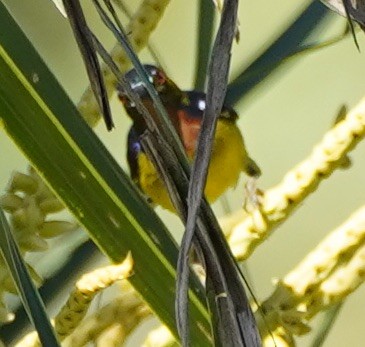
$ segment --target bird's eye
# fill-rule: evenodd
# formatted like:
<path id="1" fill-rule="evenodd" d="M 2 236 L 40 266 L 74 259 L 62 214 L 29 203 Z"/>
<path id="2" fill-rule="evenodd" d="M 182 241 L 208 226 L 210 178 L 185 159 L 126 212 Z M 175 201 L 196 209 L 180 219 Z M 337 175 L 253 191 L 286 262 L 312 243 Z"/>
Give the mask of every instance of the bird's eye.
<path id="1" fill-rule="evenodd" d="M 156 75 L 154 77 L 154 84 L 157 86 L 163 86 L 166 82 L 167 77 L 166 77 L 165 73 L 161 71 L 157 71 Z"/>

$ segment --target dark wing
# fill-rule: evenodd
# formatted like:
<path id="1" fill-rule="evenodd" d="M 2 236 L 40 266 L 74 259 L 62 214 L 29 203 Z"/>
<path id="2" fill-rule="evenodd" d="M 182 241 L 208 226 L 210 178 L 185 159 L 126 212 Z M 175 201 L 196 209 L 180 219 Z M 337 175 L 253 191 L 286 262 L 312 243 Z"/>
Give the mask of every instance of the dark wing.
<path id="1" fill-rule="evenodd" d="M 137 132 L 133 126 L 132 126 L 128 134 L 127 143 L 127 160 L 129 167 L 131 176 L 133 181 L 137 184 L 139 183 L 139 171 L 138 158 L 139 154 L 144 151 L 143 150 L 139 139 L 139 136 Z"/>

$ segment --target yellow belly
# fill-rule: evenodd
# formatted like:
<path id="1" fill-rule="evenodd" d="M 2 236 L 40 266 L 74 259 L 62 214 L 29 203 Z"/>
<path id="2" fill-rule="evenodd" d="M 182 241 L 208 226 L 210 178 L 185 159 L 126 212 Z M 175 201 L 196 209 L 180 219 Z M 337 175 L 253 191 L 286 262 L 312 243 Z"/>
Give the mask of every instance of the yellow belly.
<path id="1" fill-rule="evenodd" d="M 209 168 L 205 194 L 209 202 L 213 202 L 229 188 L 235 186 L 239 178 L 241 171 L 245 171 L 250 160 L 247 155 L 242 136 L 236 124 L 221 118 L 217 125 L 217 129 Z M 139 179 L 139 184 L 144 193 L 150 197 L 153 202 L 173 212 L 174 209 L 164 185 L 154 167 L 145 154 L 141 153 L 138 158 L 139 170 L 140 174 Z"/>

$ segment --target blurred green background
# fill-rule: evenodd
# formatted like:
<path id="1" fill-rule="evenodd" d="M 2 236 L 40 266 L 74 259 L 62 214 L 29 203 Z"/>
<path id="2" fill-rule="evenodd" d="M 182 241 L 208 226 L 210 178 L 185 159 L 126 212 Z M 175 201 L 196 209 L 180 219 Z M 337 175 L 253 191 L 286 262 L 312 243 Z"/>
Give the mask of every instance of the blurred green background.
<path id="1" fill-rule="evenodd" d="M 341 105 L 354 106 L 365 94 L 365 67 L 364 54 L 358 52 L 350 36 L 337 44 L 291 61 L 252 92 L 236 108 L 240 116 L 239 123 L 251 156 L 259 163 L 263 172 L 258 184 L 261 189 L 267 189 L 278 183 L 287 171 L 306 157 L 332 124 Z M 262 245 L 247 262 L 256 293 L 261 300 L 269 295 L 273 288 L 272 281 L 285 275 L 330 231 L 341 223 L 365 202 L 365 144 L 361 143 L 351 155 L 353 165 L 349 170 L 337 172 L 321 185 L 317 192 L 307 199 L 297 212 Z M 88 83 L 84 68 L 68 24 L 49 0 L 3 0 L 74 102 L 78 101 Z M 194 81 L 198 1 L 173 0 L 167 9 L 164 17 L 152 37 L 151 42 L 156 49 L 166 71 L 182 89 L 191 89 Z M 309 1 L 246 1 L 241 1 L 239 14 L 241 38 L 239 44 L 234 44 L 231 73 L 232 78 L 263 50 L 299 12 Z M 365 312 L 364 287 L 349 297 L 324 347 L 363 346 L 363 316 Z M 104 124 L 100 123 L 96 130 L 121 165 L 127 169 L 125 158 L 126 135 L 129 127 L 129 121 L 114 96 L 113 107 L 116 129 L 110 133 L 106 132 Z M 0 193 L 4 189 L 13 170 L 24 171 L 28 163 L 4 132 L 0 132 Z M 312 41 L 325 40 L 342 31 L 345 20 L 334 15 L 324 30 L 318 31 L 311 37 Z M 90 2 L 84 1 L 89 21 L 110 48 L 114 45 L 114 40 L 100 22 Z M 244 178 L 234 191 L 228 192 L 227 197 L 231 210 L 241 208 L 244 199 Z M 160 214 L 173 230 L 182 230 L 178 218 L 160 209 Z M 142 62 L 151 63 L 152 59 L 145 49 L 142 55 Z M 364 33 L 358 33 L 361 51 L 365 49 Z M 310 339 L 306 337 L 299 340 L 299 346 L 308 346 Z M 218 215 L 224 212 L 219 201 L 215 205 Z M 316 319 L 311 324 L 314 328 L 320 319 Z M 130 8 L 136 8 L 139 2 L 135 1 Z"/>

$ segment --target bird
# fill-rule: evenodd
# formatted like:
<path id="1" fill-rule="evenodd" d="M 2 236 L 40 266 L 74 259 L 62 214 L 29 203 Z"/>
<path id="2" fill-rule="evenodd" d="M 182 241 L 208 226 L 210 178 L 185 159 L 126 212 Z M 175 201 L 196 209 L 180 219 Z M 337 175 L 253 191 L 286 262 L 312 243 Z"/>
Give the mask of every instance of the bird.
<path id="1" fill-rule="evenodd" d="M 238 115 L 231 106 L 224 105 L 218 119 L 205 190 L 205 196 L 211 204 L 215 201 L 229 188 L 236 185 L 242 171 L 251 177 L 257 177 L 261 175 L 261 170 L 254 160 L 250 157 L 246 149 L 243 137 L 237 125 Z M 165 73 L 162 69 L 152 65 L 144 65 L 150 80 L 156 89 L 175 129 L 182 143 L 189 161 L 193 162 L 204 111 L 206 106 L 205 101 L 206 96 L 204 92 L 196 91 L 182 91 L 177 86 Z M 127 143 L 127 159 L 132 179 L 141 190 L 149 199 L 149 201 L 171 211 L 175 211 L 167 191 L 154 166 L 144 151 L 140 141 L 140 137 L 146 129 L 146 125 L 142 116 L 122 88 L 118 86 L 118 95 L 127 113 L 133 122 L 128 134 Z M 155 113 L 153 103 L 135 69 L 132 69 L 124 75 L 130 86 L 140 97 L 142 102 L 153 117 Z"/>

